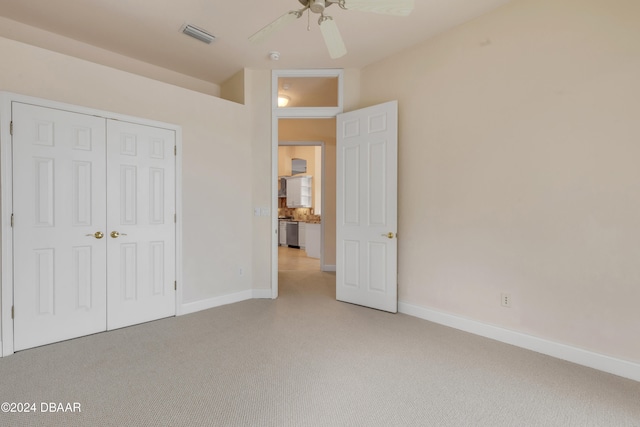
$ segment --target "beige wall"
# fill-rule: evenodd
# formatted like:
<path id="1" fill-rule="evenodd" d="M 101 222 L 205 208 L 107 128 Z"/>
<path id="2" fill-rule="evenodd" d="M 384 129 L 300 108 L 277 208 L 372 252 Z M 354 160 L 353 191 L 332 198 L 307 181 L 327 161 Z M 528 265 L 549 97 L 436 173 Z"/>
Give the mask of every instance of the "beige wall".
<path id="1" fill-rule="evenodd" d="M 243 69 L 236 73 L 220 85 L 220 97 L 227 100 L 242 104 L 245 104 L 245 70 Z"/>
<path id="2" fill-rule="evenodd" d="M 324 203 L 322 209 L 322 215 L 324 226 L 324 237 L 325 241 L 324 252 L 324 265 L 335 266 L 335 234 L 336 230 L 335 215 L 335 207 L 336 175 L 335 171 L 336 159 L 336 119 L 279 119 L 279 141 L 310 141 L 317 142 L 322 140 L 325 144 L 325 177 L 324 181 L 325 189 Z"/>
<path id="3" fill-rule="evenodd" d="M 399 99 L 399 297 L 401 301 L 446 312 L 623 359 L 640 362 L 640 268 L 640 119 L 640 2 L 629 0 L 520 0 L 510 4 L 418 46 L 362 70 L 362 106 Z M 500 307 L 500 292 L 512 293 L 512 309 Z"/>
<path id="4" fill-rule="evenodd" d="M 278 176 L 290 176 L 292 171 L 292 166 L 291 161 L 294 156 L 292 152 L 294 147 L 295 146 L 278 146 Z"/>
<path id="5" fill-rule="evenodd" d="M 0 61 L 0 89 L 32 96 L 182 125 L 183 134 L 183 197 L 184 271 L 183 296 L 185 302 L 197 301 L 250 289 L 252 285 L 252 259 L 250 250 L 252 243 L 251 213 L 252 193 L 250 128 L 245 125 L 252 119 L 246 107 L 196 92 L 6 39 L 0 37 L 0 55 L 11 60 Z M 244 268 L 244 276 L 239 275 L 239 268 Z"/>
<path id="6" fill-rule="evenodd" d="M 272 181 L 272 151 L 271 116 L 271 70 L 261 70 L 245 69 L 245 101 L 250 111 L 250 121 L 243 125 L 251 129 L 251 158 L 252 198 L 254 207 L 271 207 L 272 201 L 272 190 L 276 183 Z M 272 226 L 271 217 L 254 216 L 252 223 L 252 243 L 251 252 L 253 260 L 252 276 L 254 289 L 264 291 L 271 289 L 271 261 L 272 239 L 278 239 Z M 273 216 L 278 212 L 272 212 Z"/>

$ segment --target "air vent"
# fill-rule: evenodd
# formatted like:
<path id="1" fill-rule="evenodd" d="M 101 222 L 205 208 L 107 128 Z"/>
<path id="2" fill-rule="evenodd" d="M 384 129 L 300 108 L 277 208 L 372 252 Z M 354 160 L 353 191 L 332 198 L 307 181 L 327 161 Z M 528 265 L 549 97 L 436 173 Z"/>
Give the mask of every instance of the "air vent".
<path id="1" fill-rule="evenodd" d="M 208 44 L 210 44 L 215 38 L 215 36 L 201 29 L 189 24 L 185 24 L 182 28 L 183 33 Z"/>

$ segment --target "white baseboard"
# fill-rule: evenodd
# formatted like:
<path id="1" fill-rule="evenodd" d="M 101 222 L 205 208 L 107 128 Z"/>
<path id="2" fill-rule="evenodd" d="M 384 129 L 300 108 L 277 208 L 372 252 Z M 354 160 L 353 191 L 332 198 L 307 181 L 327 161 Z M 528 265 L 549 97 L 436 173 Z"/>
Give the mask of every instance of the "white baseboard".
<path id="1" fill-rule="evenodd" d="M 230 294 L 194 302 L 182 304 L 180 312 L 178 315 L 183 315 L 193 313 L 204 310 L 251 299 L 272 299 L 272 293 L 271 289 L 252 289 Z"/>
<path id="2" fill-rule="evenodd" d="M 272 299 L 272 290 L 270 289 L 253 289 L 252 292 L 252 298 L 255 299 Z"/>
<path id="3" fill-rule="evenodd" d="M 402 302 L 398 302 L 399 312 L 450 327 L 540 353 L 609 373 L 640 382 L 640 364 L 615 358 L 559 343 L 502 328 L 431 309 Z"/>
<path id="4" fill-rule="evenodd" d="M 322 271 L 329 272 L 336 272 L 336 265 L 323 265 L 321 269 Z"/>
<path id="5" fill-rule="evenodd" d="M 182 304 L 179 315 L 184 315 L 220 306 L 234 303 L 254 298 L 253 297 L 253 290 L 247 290 L 235 293 L 193 302 Z"/>

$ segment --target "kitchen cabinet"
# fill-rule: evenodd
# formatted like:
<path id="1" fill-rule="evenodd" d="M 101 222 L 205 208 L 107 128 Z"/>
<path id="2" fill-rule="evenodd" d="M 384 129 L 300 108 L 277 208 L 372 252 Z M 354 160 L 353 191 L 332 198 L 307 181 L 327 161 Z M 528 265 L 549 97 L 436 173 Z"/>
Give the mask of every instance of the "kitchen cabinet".
<path id="1" fill-rule="evenodd" d="M 286 192 L 287 207 L 292 208 L 308 208 L 312 207 L 311 186 L 311 176 L 301 176 L 297 177 L 290 177 L 287 179 Z"/>
<path id="2" fill-rule="evenodd" d="M 284 246 L 286 246 L 286 227 L 287 221 L 280 220 L 279 223 L 279 245 Z"/>
<path id="3" fill-rule="evenodd" d="M 313 258 L 320 258 L 321 248 L 321 225 L 317 224 L 307 223 L 306 226 L 305 249 L 308 257 Z"/>

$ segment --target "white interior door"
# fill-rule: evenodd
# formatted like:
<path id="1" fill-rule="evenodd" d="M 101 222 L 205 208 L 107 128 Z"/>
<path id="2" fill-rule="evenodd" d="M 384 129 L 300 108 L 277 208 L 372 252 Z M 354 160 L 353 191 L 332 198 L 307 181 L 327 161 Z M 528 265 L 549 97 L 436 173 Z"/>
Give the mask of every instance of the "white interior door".
<path id="1" fill-rule="evenodd" d="M 108 297 L 108 329 L 112 329 L 175 315 L 175 171 L 175 131 L 119 121 L 109 120 L 107 124 L 108 206 Z"/>
<path id="2" fill-rule="evenodd" d="M 106 238 L 96 238 L 95 232 L 106 234 L 105 161 L 105 120 L 101 118 L 14 102 L 12 106 L 13 128 L 14 292 L 14 351 L 106 330 Z"/>
<path id="3" fill-rule="evenodd" d="M 396 313 L 397 308 L 397 110 L 397 100 L 364 109 L 337 115 L 337 189 L 336 212 L 337 231 L 336 294 L 338 300 Z"/>

